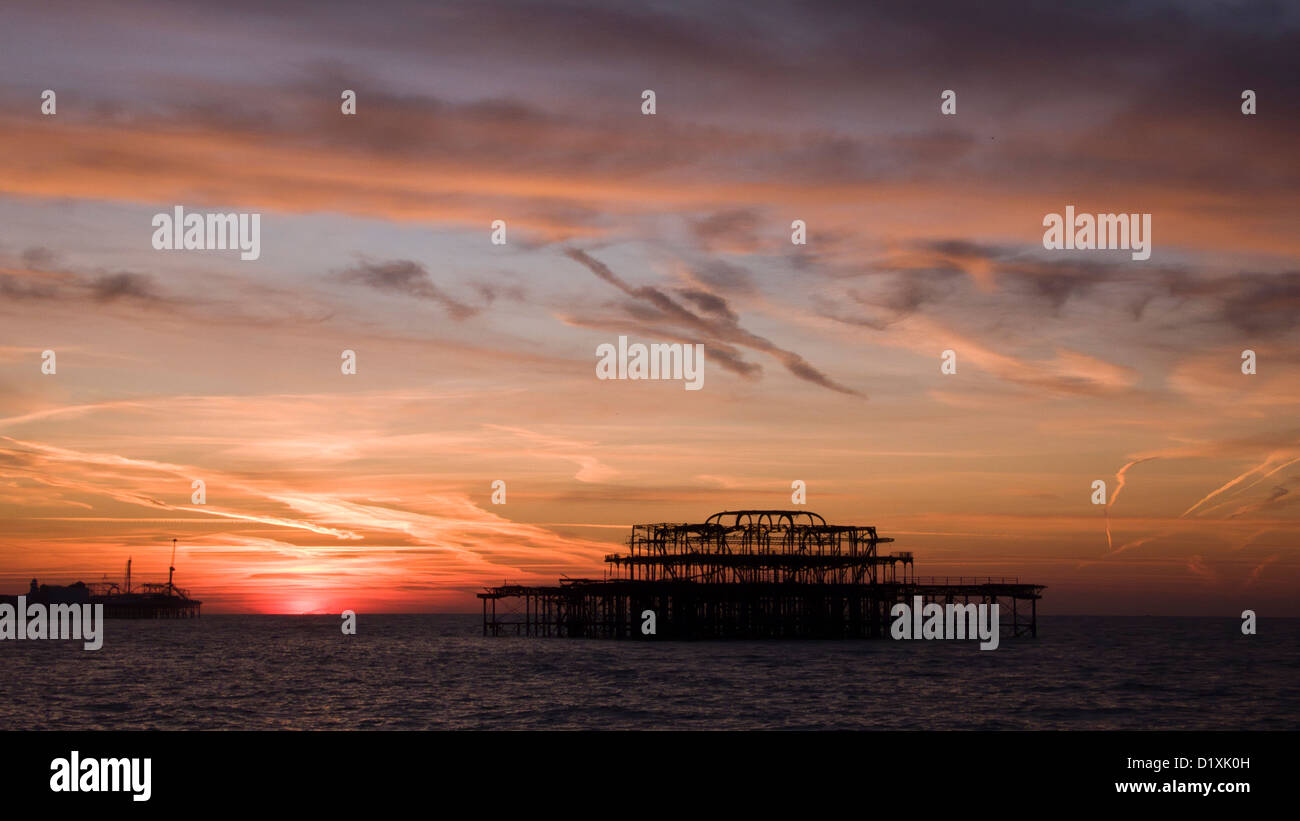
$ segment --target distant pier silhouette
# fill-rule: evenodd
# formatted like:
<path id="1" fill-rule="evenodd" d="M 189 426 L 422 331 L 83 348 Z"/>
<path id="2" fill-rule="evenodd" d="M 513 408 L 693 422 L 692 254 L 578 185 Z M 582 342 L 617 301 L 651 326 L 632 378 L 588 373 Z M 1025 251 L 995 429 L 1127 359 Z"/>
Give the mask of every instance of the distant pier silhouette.
<path id="1" fill-rule="evenodd" d="M 172 539 L 172 555 L 167 583 L 144 583 L 133 586 L 131 579 L 131 561 L 128 557 L 123 584 L 105 581 L 88 584 L 79 581 L 69 585 L 39 584 L 37 579 L 32 579 L 26 597 L 27 603 L 56 604 L 103 604 L 105 618 L 155 619 L 199 618 L 202 602 L 191 598 L 187 591 L 174 585 L 176 539 Z M 0 602 L 16 605 L 18 596 L 0 596 Z"/>

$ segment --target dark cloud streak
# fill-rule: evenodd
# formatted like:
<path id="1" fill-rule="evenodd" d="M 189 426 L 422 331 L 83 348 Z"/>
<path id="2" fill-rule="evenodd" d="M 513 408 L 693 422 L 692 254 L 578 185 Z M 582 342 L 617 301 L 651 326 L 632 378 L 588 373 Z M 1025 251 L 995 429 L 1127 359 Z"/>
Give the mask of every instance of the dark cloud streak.
<path id="1" fill-rule="evenodd" d="M 437 286 L 423 265 L 410 260 L 395 260 L 379 262 L 364 259 L 356 265 L 342 272 L 341 276 L 344 280 L 363 284 L 378 291 L 403 295 L 434 302 L 442 306 L 453 319 L 464 320 L 478 313 L 479 309 L 456 300 Z"/>
<path id="2" fill-rule="evenodd" d="M 606 265 L 580 249 L 570 248 L 565 251 L 567 256 L 586 267 L 599 278 L 632 297 L 649 303 L 660 312 L 662 319 L 702 335 L 710 346 L 719 341 L 765 353 L 777 359 L 796 377 L 839 393 L 865 398 L 861 393 L 839 384 L 821 372 L 796 353 L 779 347 L 768 340 L 741 328 L 728 307 L 724 313 L 708 318 L 698 315 L 678 303 L 658 289 L 650 286 L 633 287 L 617 275 Z M 716 306 L 725 308 L 726 302 L 715 296 Z"/>

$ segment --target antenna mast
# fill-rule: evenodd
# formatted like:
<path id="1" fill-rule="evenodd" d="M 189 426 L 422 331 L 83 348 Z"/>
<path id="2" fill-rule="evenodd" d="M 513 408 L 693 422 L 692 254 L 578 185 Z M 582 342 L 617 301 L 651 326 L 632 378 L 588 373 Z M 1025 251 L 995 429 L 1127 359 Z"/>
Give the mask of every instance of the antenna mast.
<path id="1" fill-rule="evenodd" d="M 169 593 L 174 595 L 173 577 L 174 571 L 174 562 L 177 540 L 173 537 L 173 547 L 171 560 L 169 564 L 169 576 L 168 587 Z"/>

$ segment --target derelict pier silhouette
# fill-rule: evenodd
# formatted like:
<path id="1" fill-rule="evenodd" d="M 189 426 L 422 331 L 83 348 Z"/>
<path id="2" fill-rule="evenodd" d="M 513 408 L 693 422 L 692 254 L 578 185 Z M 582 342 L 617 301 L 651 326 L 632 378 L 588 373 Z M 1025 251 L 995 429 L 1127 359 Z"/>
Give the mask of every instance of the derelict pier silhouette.
<path id="1" fill-rule="evenodd" d="M 1022 583 L 1015 577 L 917 577 L 911 552 L 880 554 L 877 546 L 894 541 L 878 535 L 875 527 L 830 525 L 818 513 L 784 510 L 741 510 L 716 513 L 700 524 L 647 524 L 634 526 L 627 554 L 606 555 L 609 568 L 604 579 L 562 578 L 556 586 L 501 585 L 481 591 L 484 635 L 678 639 L 749 638 L 883 638 L 889 635 L 891 607 L 919 596 L 927 604 L 1000 604 L 1002 637 L 1036 636 L 1036 604 L 1045 585 Z M 655 635 L 642 635 L 643 612 L 655 613 Z"/>

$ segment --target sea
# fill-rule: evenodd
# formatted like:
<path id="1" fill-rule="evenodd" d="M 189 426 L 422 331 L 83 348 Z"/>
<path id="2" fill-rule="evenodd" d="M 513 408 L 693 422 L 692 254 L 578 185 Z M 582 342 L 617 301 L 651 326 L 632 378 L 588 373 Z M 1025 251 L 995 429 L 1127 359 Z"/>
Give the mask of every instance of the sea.
<path id="1" fill-rule="evenodd" d="M 940 730 L 1007 730 L 1300 729 L 1300 619 L 1261 619 L 1257 635 L 1243 636 L 1237 619 L 1201 618 L 1040 616 L 1038 638 L 1003 639 L 998 650 L 981 651 L 974 642 L 869 640 L 656 642 L 483 636 L 479 615 L 360 615 L 355 636 L 342 634 L 339 616 L 210 615 L 181 621 L 107 620 L 102 650 L 86 652 L 78 641 L 0 640 L 0 730 L 300 729 L 384 729 L 601 730 L 605 729 Z"/>

